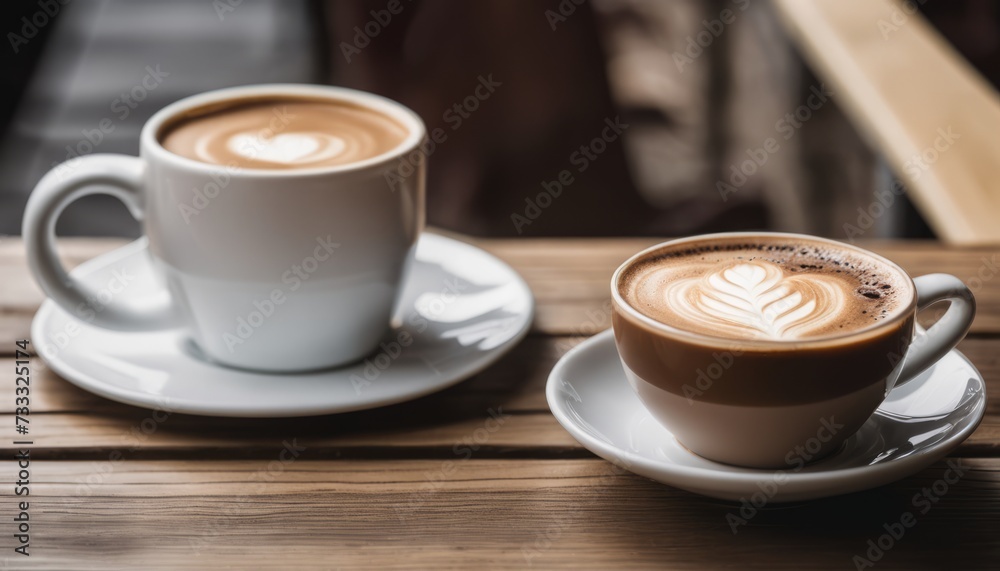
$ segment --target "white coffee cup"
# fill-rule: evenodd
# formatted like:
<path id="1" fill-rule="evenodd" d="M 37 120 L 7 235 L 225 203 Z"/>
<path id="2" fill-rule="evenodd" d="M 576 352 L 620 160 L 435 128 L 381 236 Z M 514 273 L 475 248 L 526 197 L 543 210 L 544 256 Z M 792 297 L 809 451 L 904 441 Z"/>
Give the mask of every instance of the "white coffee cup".
<path id="1" fill-rule="evenodd" d="M 270 371 L 301 371 L 335 366 L 358 360 L 374 349 L 386 331 L 424 222 L 425 158 L 419 149 L 426 136 L 425 125 L 412 110 L 383 97 L 344 88 L 279 84 L 223 89 L 186 98 L 159 111 L 142 127 L 139 157 L 96 153 L 55 168 L 41 179 L 29 199 L 22 226 L 31 271 L 46 294 L 70 314 L 87 315 L 91 325 L 117 330 L 136 331 L 185 327 L 206 357 L 229 366 Z M 287 170 L 263 170 L 203 163 L 166 151 L 157 138 L 164 124 L 192 109 L 239 99 L 283 97 L 329 100 L 362 106 L 387 115 L 407 129 L 405 141 L 387 153 L 345 165 Z M 83 284 L 66 273 L 57 256 L 54 230 L 57 217 L 68 204 L 83 196 L 102 193 L 118 197 L 142 223 L 153 264 L 164 285 L 163 294 L 130 306 L 114 300 L 97 305 Z"/>

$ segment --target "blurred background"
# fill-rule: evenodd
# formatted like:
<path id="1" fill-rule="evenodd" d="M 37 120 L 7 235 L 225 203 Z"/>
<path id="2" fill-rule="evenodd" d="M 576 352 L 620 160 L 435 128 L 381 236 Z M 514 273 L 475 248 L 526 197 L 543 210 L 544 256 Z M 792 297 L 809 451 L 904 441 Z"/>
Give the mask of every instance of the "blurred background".
<path id="1" fill-rule="evenodd" d="M 0 50 L 4 73 L 0 76 L 0 233 L 18 235 L 26 197 L 42 175 L 59 162 L 92 152 L 138 154 L 138 131 L 149 116 L 170 102 L 202 91 L 252 83 L 299 82 L 340 85 L 382 94 L 408 105 L 449 136 L 429 157 L 428 223 L 477 236 L 547 236 L 680 235 L 725 230 L 774 229 L 844 238 L 843 224 L 894 178 L 843 115 L 830 88 L 810 73 L 765 0 L 546 0 L 542 1 L 462 0 L 163 0 L 131 1 L 5 0 L 0 8 L 7 45 Z M 993 86 L 1000 80 L 1000 7 L 990 0 L 928 0 L 912 3 Z M 138 236 L 140 227 L 114 199 L 99 196 L 84 199 L 68 208 L 57 228 L 62 235 Z M 865 237 L 933 237 L 917 210 L 905 203 L 879 218 Z M 531 217 L 539 194 L 567 169 L 573 177 L 546 216 Z M 734 176 L 733 171 L 770 137 L 781 144 L 751 175 Z M 726 8 L 734 15 L 728 23 L 717 19 Z M 396 15 L 385 11 L 392 1 L 398 2 Z"/>

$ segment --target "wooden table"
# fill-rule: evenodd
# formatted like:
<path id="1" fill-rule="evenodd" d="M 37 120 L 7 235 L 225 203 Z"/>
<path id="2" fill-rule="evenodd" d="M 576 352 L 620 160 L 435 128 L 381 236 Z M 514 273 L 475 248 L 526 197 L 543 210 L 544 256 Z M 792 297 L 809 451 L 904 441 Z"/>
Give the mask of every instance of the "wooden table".
<path id="1" fill-rule="evenodd" d="M 539 302 L 533 333 L 490 370 L 436 395 L 384 409 L 333 416 L 282 420 L 221 419 L 158 413 L 115 403 L 84 392 L 46 370 L 39 358 L 33 358 L 31 495 L 30 500 L 31 558 L 13 554 L 15 449 L 4 437 L 3 499 L 0 527 L 5 562 L 12 568 L 67 569 L 152 568 L 427 568 L 673 568 L 852 569 L 885 528 L 913 508 L 912 497 L 944 475 L 944 462 L 891 486 L 833 499 L 766 507 L 734 535 L 725 516 L 738 513 L 739 505 L 692 495 L 619 470 L 580 447 L 551 417 L 543 395 L 546 378 L 557 358 L 583 338 L 610 325 L 607 307 L 609 274 L 623 259 L 654 240 L 483 240 L 479 244 L 511 263 L 530 283 Z M 867 244 L 903 265 L 913 275 L 939 271 L 954 273 L 975 288 L 980 310 L 971 335 L 959 347 L 984 373 L 991 401 L 983 425 L 955 454 L 965 475 L 874 564 L 877 569 L 1000 569 L 1000 286 L 998 249 L 947 249 L 929 241 Z M 4 354 L 2 430 L 13 436 L 13 340 L 27 336 L 31 317 L 42 297 L 28 275 L 18 239 L 0 239 L 0 337 Z M 122 243 L 111 240 L 65 240 L 63 250 L 71 266 Z M 502 412 L 505 420 L 497 431 L 484 431 L 492 410 Z M 292 463 L 277 461 L 287 444 L 302 449 Z"/>

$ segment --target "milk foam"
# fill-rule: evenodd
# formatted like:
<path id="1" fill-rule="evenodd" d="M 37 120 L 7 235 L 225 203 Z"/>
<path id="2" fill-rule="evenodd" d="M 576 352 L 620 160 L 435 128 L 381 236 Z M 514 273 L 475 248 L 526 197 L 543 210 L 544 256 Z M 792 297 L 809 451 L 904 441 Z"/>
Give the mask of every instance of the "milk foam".
<path id="1" fill-rule="evenodd" d="M 342 138 L 316 132 L 292 133 L 280 134 L 269 137 L 252 132 L 236 133 L 228 138 L 226 146 L 230 152 L 240 155 L 245 159 L 291 165 L 295 164 L 302 165 L 325 162 L 342 154 L 348 149 L 348 144 Z M 211 139 L 206 136 L 204 141 L 199 141 L 196 151 L 201 158 L 208 162 L 214 162 L 215 158 L 211 153 Z"/>
<path id="2" fill-rule="evenodd" d="M 813 329 L 828 327 L 841 316 L 847 305 L 844 290 L 827 276 L 786 276 L 782 270 L 774 264 L 762 261 L 741 262 L 703 276 L 681 279 L 666 285 L 663 295 L 664 302 L 676 312 L 696 326 L 737 337 L 750 337 L 756 335 L 773 339 L 796 339 Z"/>
<path id="3" fill-rule="evenodd" d="M 197 111 L 168 127 L 160 137 L 162 145 L 170 151 L 185 157 L 211 164 L 230 165 L 254 169 L 287 169 L 310 168 L 348 164 L 381 155 L 397 147 L 407 136 L 406 129 L 389 117 L 370 109 L 337 102 L 289 99 L 281 100 L 238 102 L 216 109 Z"/>
<path id="4" fill-rule="evenodd" d="M 662 253 L 638 263 L 622 276 L 619 289 L 628 303 L 648 317 L 680 329 L 726 338 L 742 339 L 797 340 L 840 334 L 867 327 L 889 317 L 907 301 L 908 279 L 894 269 L 847 250 L 833 250 L 828 245 L 763 243 L 759 244 L 729 244 Z"/>

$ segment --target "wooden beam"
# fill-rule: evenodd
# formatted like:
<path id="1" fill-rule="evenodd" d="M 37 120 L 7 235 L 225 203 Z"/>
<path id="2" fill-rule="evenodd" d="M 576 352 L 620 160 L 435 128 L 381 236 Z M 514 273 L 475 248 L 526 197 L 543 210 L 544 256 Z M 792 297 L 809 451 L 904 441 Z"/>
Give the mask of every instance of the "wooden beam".
<path id="1" fill-rule="evenodd" d="M 954 244 L 1000 244 L 1000 99 L 994 89 L 911 6 L 892 0 L 775 0 L 775 5 L 789 33 L 817 74 L 832 87 L 835 99 L 855 125 L 907 184 L 909 196 L 940 238 Z"/>

